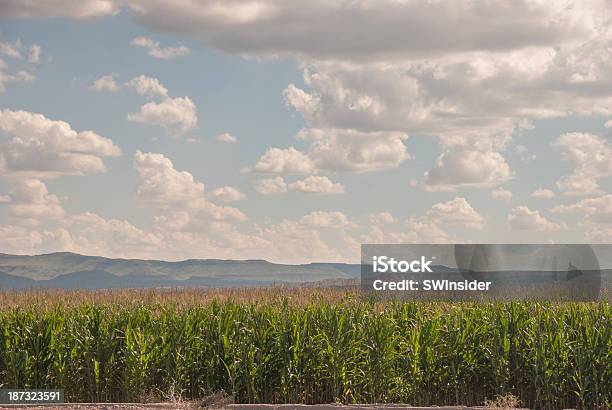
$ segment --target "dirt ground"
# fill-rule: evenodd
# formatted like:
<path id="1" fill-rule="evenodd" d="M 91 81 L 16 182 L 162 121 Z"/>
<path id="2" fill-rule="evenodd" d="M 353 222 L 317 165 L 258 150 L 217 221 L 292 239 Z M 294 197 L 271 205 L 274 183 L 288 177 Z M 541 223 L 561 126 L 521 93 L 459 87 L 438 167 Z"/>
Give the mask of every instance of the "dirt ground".
<path id="1" fill-rule="evenodd" d="M 210 406 L 206 406 L 199 402 L 185 402 L 181 403 L 132 404 L 72 404 L 36 406 L 19 405 L 15 406 L 0 406 L 0 409 L 12 409 L 49 410 L 53 409 L 62 410 L 70 409 L 87 410 L 143 410 L 166 409 L 188 410 L 195 409 L 221 409 L 244 410 L 368 410 L 381 409 L 404 410 L 483 410 L 487 408 L 483 407 L 464 407 L 460 406 L 444 407 L 414 407 L 403 405 L 335 405 L 331 404 L 327 405 L 295 405 L 287 404 L 283 405 L 253 404 L 215 404 Z"/>

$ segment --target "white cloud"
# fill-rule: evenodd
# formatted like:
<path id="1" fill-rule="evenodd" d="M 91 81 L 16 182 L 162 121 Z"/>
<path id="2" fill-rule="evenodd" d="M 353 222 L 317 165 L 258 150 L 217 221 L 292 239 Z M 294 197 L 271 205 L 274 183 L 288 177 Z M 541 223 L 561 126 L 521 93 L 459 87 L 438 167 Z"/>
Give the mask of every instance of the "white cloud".
<path id="1" fill-rule="evenodd" d="M 78 19 L 82 19 L 99 17 L 118 14 L 119 10 L 119 3 L 113 0 L 62 0 L 40 1 L 5 0 L 0 3 L 0 14 L 5 18 L 34 18 L 57 17 L 66 17 Z"/>
<path id="2" fill-rule="evenodd" d="M 517 230 L 553 231 L 563 229 L 564 226 L 550 221 L 540 214 L 540 212 L 536 210 L 532 210 L 525 206 L 517 206 L 512 209 L 507 218 L 508 223 L 512 229 Z"/>
<path id="3" fill-rule="evenodd" d="M 39 45 L 35 44 L 30 47 L 30 48 L 28 52 L 28 61 L 32 64 L 40 64 L 41 60 L 40 58 L 41 52 L 41 48 Z"/>
<path id="4" fill-rule="evenodd" d="M 154 102 L 150 102 L 140 107 L 139 112 L 128 114 L 128 120 L 143 123 L 162 126 L 169 134 L 183 134 L 197 125 L 197 119 L 196 106 L 189 97 L 177 98 L 170 98 L 158 103 Z"/>
<path id="5" fill-rule="evenodd" d="M 497 199 L 501 200 L 505 202 L 511 202 L 512 196 L 513 196 L 512 192 L 503 188 L 500 187 L 490 192 L 490 195 L 492 199 Z"/>
<path id="6" fill-rule="evenodd" d="M 143 201 L 159 208 L 195 208 L 204 206 L 204 184 L 194 179 L 193 175 L 186 171 L 177 171 L 174 167 L 172 161 L 161 154 L 155 153 L 144 153 L 138 150 L 134 157 L 134 167 L 138 173 L 137 196 Z"/>
<path id="7" fill-rule="evenodd" d="M 104 157 L 120 155 L 121 151 L 111 140 L 103 137 L 91 131 L 78 132 L 72 129 L 70 125 L 63 121 L 50 120 L 42 115 L 25 111 L 1 110 L 0 115 L 0 130 L 5 132 L 11 136 L 9 140 L 0 144 L 0 176 L 22 176 L 43 179 L 53 178 L 62 175 L 81 175 L 94 172 L 104 172 L 106 168 L 102 159 Z"/>
<path id="8" fill-rule="evenodd" d="M 5 91 L 5 84 L 7 83 L 30 82 L 35 80 L 35 76 L 28 71 L 20 70 L 13 74 L 9 74 L 4 71 L 6 67 L 1 59 L 0 62 L 0 94 Z"/>
<path id="9" fill-rule="evenodd" d="M 168 92 L 167 88 L 162 85 L 157 78 L 154 78 L 143 75 L 134 78 L 127 82 L 126 86 L 135 90 L 139 95 L 151 98 L 159 97 L 164 98 L 168 98 Z"/>
<path id="10" fill-rule="evenodd" d="M 40 46 L 36 45 L 31 46 L 29 50 L 22 44 L 21 40 L 17 39 L 14 43 L 0 41 L 0 54 L 19 60 L 23 59 L 22 50 L 28 53 L 27 56 L 27 61 L 32 64 L 35 65 L 40 63 Z M 0 93 L 5 92 L 5 83 L 18 82 L 30 82 L 35 80 L 36 78 L 32 72 L 35 67 L 29 65 L 28 69 L 20 69 L 12 73 L 8 73 L 8 64 L 4 61 L 0 59 Z"/>
<path id="11" fill-rule="evenodd" d="M 188 55 L 190 53 L 190 49 L 184 46 L 172 47 L 161 47 L 159 42 L 158 42 L 146 37 L 137 37 L 132 40 L 130 44 L 134 46 L 142 47 L 148 49 L 148 54 L 153 57 L 167 60 L 179 57 Z"/>
<path id="12" fill-rule="evenodd" d="M 435 221 L 428 218 L 419 218 L 411 217 L 406 221 L 407 229 L 407 233 L 404 233 L 404 240 L 391 241 L 397 243 L 405 242 L 408 243 L 448 243 L 453 242 L 445 230 L 444 221 Z M 472 227 L 472 224 L 468 224 L 468 227 Z"/>
<path id="13" fill-rule="evenodd" d="M 0 227 L 0 247 L 5 253 L 24 254 L 36 254 L 59 251 L 72 250 L 72 241 L 68 232 L 62 228 L 53 230 L 41 229 L 37 229 L 31 226 L 17 225 L 5 225 Z"/>
<path id="14" fill-rule="evenodd" d="M 111 257 L 153 258 L 159 255 L 162 242 L 158 235 L 139 228 L 125 220 L 115 219 L 106 219 L 96 214 L 90 212 L 86 212 L 66 218 L 65 225 L 69 236 L 68 240 L 71 245 L 68 249 L 75 252 L 92 255 L 100 255 Z"/>
<path id="15" fill-rule="evenodd" d="M 64 216 L 64 211 L 59 198 L 55 195 L 49 194 L 46 185 L 39 180 L 32 179 L 17 180 L 9 196 L 9 207 L 11 215 L 29 224 L 37 224 L 53 219 L 57 219 Z"/>
<path id="16" fill-rule="evenodd" d="M 282 177 L 278 176 L 277 177 L 271 178 L 261 179 L 254 181 L 253 186 L 255 190 L 259 193 L 264 195 L 268 195 L 281 194 L 287 192 L 287 185 Z"/>
<path id="17" fill-rule="evenodd" d="M 298 135 L 298 139 L 313 141 L 308 154 L 318 169 L 333 171 L 367 172 L 396 167 L 406 160 L 410 158 L 403 142 L 408 138 L 407 134 L 394 132 L 363 132 L 347 129 L 303 129 Z"/>
<path id="18" fill-rule="evenodd" d="M 592 221 L 598 223 L 612 223 L 612 194 L 607 194 L 599 197 L 584 199 L 576 203 L 568 205 L 559 205 L 553 208 L 551 212 L 560 213 L 578 213 L 581 217 L 585 217 Z"/>
<path id="19" fill-rule="evenodd" d="M 367 234 L 360 236 L 361 243 L 449 243 L 461 241 L 461 239 L 451 238 L 446 231 L 447 228 L 456 228 L 479 229 L 484 227 L 485 219 L 463 198 L 456 198 L 450 201 L 435 204 L 423 215 L 419 217 L 412 215 L 402 224 L 397 223 L 395 218 L 390 213 L 386 212 L 370 215 L 368 219 L 371 227 Z M 388 225 L 383 230 L 383 225 Z"/>
<path id="20" fill-rule="evenodd" d="M 530 196 L 535 198 L 544 199 L 549 199 L 555 197 L 555 193 L 552 190 L 548 189 L 538 188 L 532 192 Z"/>
<path id="21" fill-rule="evenodd" d="M 274 260 L 295 261 L 356 261 L 359 250 L 359 245 L 346 230 L 350 225 L 347 218 L 341 213 L 316 211 L 298 220 L 286 220 L 263 227 L 259 235 L 270 244 L 262 252 L 268 252 Z"/>
<path id="22" fill-rule="evenodd" d="M 94 81 L 89 88 L 96 91 L 101 91 L 116 92 L 120 91 L 120 86 L 116 83 L 115 78 L 115 74 L 111 74 L 109 75 L 105 75 Z"/>
<path id="23" fill-rule="evenodd" d="M 300 6 L 271 0 L 220 2 L 211 1 L 170 3 L 159 0 L 131 0 L 124 6 L 132 9 L 134 20 L 154 31 L 194 37 L 215 48 L 240 55 L 293 57 L 304 70 L 304 89 L 289 84 L 285 93 L 286 102 L 304 118 L 308 132 L 321 136 L 308 136 L 310 145 L 298 152 L 299 164 L 287 163 L 295 158 L 282 149 L 278 157 L 271 156 L 261 166 L 269 173 L 325 174 L 329 171 L 368 171 L 397 166 L 408 158 L 402 138 L 372 138 L 377 132 L 432 136 L 440 140 L 439 159 L 425 177 L 426 188 L 444 190 L 460 187 L 495 187 L 514 176 L 505 158 L 505 140 L 531 120 L 589 114 L 611 119 L 612 80 L 609 74 L 612 59 L 609 0 L 535 2 L 458 2 L 362 1 L 343 3 L 316 0 Z M 288 255 L 338 257 L 345 254 L 321 233 L 297 219 L 261 228 L 259 243 L 275 244 Z M 575 166 L 575 173 L 558 181 L 562 193 L 591 193 L 604 191 L 600 180 L 610 175 L 608 164 L 609 150 L 579 147 L 582 143 L 569 143 L 561 147 Z M 107 1 L 56 0 L 42 4 L 9 0 L 0 5 L 0 15 L 12 17 L 55 16 L 81 17 L 114 14 L 119 6 Z M 447 240 L 441 216 L 454 212 L 452 206 L 435 207 L 423 218 L 411 218 L 408 233 L 399 233 L 393 237 L 411 240 L 412 230 Z M 164 242 L 170 244 L 197 243 L 202 251 L 231 252 L 200 233 L 181 233 L 181 239 Z M 206 225 L 207 233 L 217 229 L 227 243 L 246 243 L 255 236 L 237 233 L 224 222 Z M 169 130 L 183 129 L 181 120 L 168 126 L 167 118 L 152 108 L 148 113 L 131 114 L 136 121 L 159 124 Z M 54 235 L 40 231 L 30 237 L 17 229 L 12 232 L 26 243 L 41 243 Z M 539 221 L 537 211 L 515 209 L 515 225 L 530 219 Z M 287 192 L 288 186 L 280 176 L 273 179 L 277 191 Z M 463 217 L 469 222 L 452 220 L 450 224 L 478 226 L 478 218 Z M 142 44 L 152 51 L 165 49 L 147 38 Z M 0 84 L 17 80 L 18 75 L 5 76 L 0 69 Z M 593 163 L 574 153 L 576 148 L 595 158 Z M 517 156 L 530 160 L 535 155 L 526 149 Z M 209 214 L 229 214 L 210 206 Z M 501 198 L 509 196 L 498 188 L 495 195 Z M 583 203 L 585 211 L 596 205 Z M 467 162 L 457 156 L 464 152 Z M 365 40 L 361 32 L 371 33 Z M 0 163 L 3 174 L 7 165 Z M 19 78 L 27 78 L 26 71 Z"/>
<path id="24" fill-rule="evenodd" d="M 226 202 L 231 202 L 240 201 L 245 198 L 245 194 L 234 188 L 230 186 L 224 186 L 215 189 L 210 193 L 211 198 L 219 201 Z"/>
<path id="25" fill-rule="evenodd" d="M 20 59 L 22 58 L 21 52 L 22 44 L 20 40 L 18 40 L 13 44 L 6 42 L 0 42 L 0 54 L 3 54 L 10 57 Z"/>
<path id="26" fill-rule="evenodd" d="M 374 213 L 369 215 L 368 218 L 369 223 L 372 224 L 376 225 L 383 224 L 392 224 L 396 222 L 396 221 L 392 214 L 388 212 L 380 212 L 378 213 Z"/>
<path id="27" fill-rule="evenodd" d="M 612 128 L 612 120 L 609 120 L 605 122 L 604 126 L 607 128 Z"/>
<path id="28" fill-rule="evenodd" d="M 125 87 L 130 88 L 140 95 L 152 99 L 158 97 L 162 99 L 168 98 L 168 90 L 158 79 L 144 75 L 139 75 L 126 82 Z M 110 75 L 105 75 L 94 81 L 92 85 L 88 88 L 98 91 L 102 91 L 117 92 L 121 90 L 121 86 L 115 81 L 116 74 L 108 74 Z"/>
<path id="29" fill-rule="evenodd" d="M 509 167 L 504 158 L 500 153 L 492 151 L 485 151 L 465 149 L 451 149 L 445 151 L 438 157 L 435 167 L 425 173 L 425 183 L 430 186 L 437 187 L 435 186 L 452 188 L 459 186 L 490 187 L 498 185 L 510 179 L 512 174 Z"/>
<path id="30" fill-rule="evenodd" d="M 584 195 L 601 192 L 598 182 L 601 178 L 612 176 L 612 148 L 606 140 L 598 136 L 586 133 L 568 133 L 560 136 L 553 145 L 562 151 L 562 158 L 573 163 L 574 167 L 573 173 L 560 179 L 557 183 L 558 188 L 566 195 Z"/>
<path id="31" fill-rule="evenodd" d="M 345 192 L 344 186 L 339 183 L 335 183 L 325 176 L 310 176 L 304 179 L 296 181 L 288 185 L 289 189 L 295 190 L 307 193 L 332 194 L 339 194 Z"/>
<path id="32" fill-rule="evenodd" d="M 310 128 L 353 129 L 365 132 L 396 131 L 437 135 L 444 139 L 453 134 L 471 135 L 497 129 L 508 124 L 517 126 L 529 120 L 574 114 L 609 115 L 612 83 L 608 74 L 611 59 L 609 21 L 610 2 L 603 0 L 590 0 L 577 5 L 566 2 L 502 2 L 457 4 L 446 2 L 359 1 L 339 6 L 334 2 L 313 1 L 296 11 L 295 7 L 271 0 L 233 2 L 229 4 L 210 2 L 170 4 L 156 0 L 132 0 L 128 4 L 138 22 L 155 31 L 193 37 L 224 51 L 242 55 L 294 57 L 305 67 L 305 91 L 289 85 L 286 94 L 287 101 L 302 114 Z M 140 43 L 157 47 L 154 42 L 143 38 Z M 373 33 L 365 41 L 359 32 Z"/>
<path id="33" fill-rule="evenodd" d="M 237 138 L 233 135 L 227 132 L 226 132 L 219 135 L 215 138 L 218 141 L 233 144 L 238 142 Z"/>
<path id="34" fill-rule="evenodd" d="M 454 199 L 446 202 L 434 204 L 426 214 L 426 219 L 431 222 L 443 227 L 459 227 L 481 229 L 484 225 L 484 218 L 469 204 L 465 198 L 458 197 Z"/>
<path id="35" fill-rule="evenodd" d="M 331 212 L 323 211 L 315 211 L 306 215 L 301 218 L 300 222 L 306 225 L 311 226 L 322 228 L 340 228 L 349 226 L 351 223 L 346 215 L 341 212 L 335 211 Z"/>
<path id="36" fill-rule="evenodd" d="M 269 148 L 259 160 L 256 164 L 253 169 L 255 172 L 266 173 L 289 174 L 307 174 L 314 171 L 314 165 L 310 158 L 307 155 L 293 147 L 285 149 L 275 148 Z"/>
<path id="37" fill-rule="evenodd" d="M 363 132 L 347 129 L 324 129 L 311 128 L 302 130 L 297 134 L 297 139 L 311 142 L 308 154 L 291 147 L 287 149 L 269 148 L 253 168 L 256 172 L 287 174 L 305 174 L 323 171 L 370 172 L 398 166 L 410 157 L 403 142 L 408 138 L 406 134 L 393 132 Z"/>
<path id="38" fill-rule="evenodd" d="M 208 217 L 219 221 L 231 219 L 238 221 L 245 221 L 247 218 L 243 212 L 236 208 L 228 206 L 219 206 L 214 204 L 210 202 L 206 202 L 203 209 L 202 213 Z"/>

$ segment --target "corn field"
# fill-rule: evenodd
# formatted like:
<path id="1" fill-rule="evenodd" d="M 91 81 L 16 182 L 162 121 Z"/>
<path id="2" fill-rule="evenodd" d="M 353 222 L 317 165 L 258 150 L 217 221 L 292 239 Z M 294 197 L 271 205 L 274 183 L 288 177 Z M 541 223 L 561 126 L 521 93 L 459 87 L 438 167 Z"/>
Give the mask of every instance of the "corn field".
<path id="1" fill-rule="evenodd" d="M 380 304 L 351 297 L 328 300 L 324 298 L 294 303 L 290 298 L 280 297 L 244 302 L 212 299 L 186 306 L 152 301 L 129 304 L 94 302 L 38 305 L 0 305 L 0 385 L 4 388 L 64 388 L 67 402 L 138 402 L 152 397 L 163 400 L 169 392 L 179 392 L 183 399 L 199 398 L 222 391 L 241 403 L 359 403 L 388 402 L 418 405 L 481 405 L 487 400 L 510 392 L 531 408 L 612 408 L 612 310 L 609 303 L 590 304 L 502 303 L 461 303 L 453 304 L 414 302 Z"/>

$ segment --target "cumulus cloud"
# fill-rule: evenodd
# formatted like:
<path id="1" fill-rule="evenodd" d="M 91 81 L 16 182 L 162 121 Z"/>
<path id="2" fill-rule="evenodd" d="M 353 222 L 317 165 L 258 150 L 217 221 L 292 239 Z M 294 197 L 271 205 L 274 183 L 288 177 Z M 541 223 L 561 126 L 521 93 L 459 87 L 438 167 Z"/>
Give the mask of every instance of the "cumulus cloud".
<path id="1" fill-rule="evenodd" d="M 254 2 L 246 0 L 222 4 L 212 1 L 168 5 L 163 1 L 133 0 L 127 3 L 137 21 L 153 30 L 196 38 L 215 48 L 242 55 L 294 57 L 305 67 L 305 90 L 292 85 L 287 88 L 286 97 L 291 106 L 303 115 L 310 127 L 353 129 L 364 131 L 396 131 L 437 135 L 443 138 L 459 133 L 466 135 L 520 123 L 525 120 L 575 114 L 609 115 L 612 84 L 608 73 L 611 60 L 609 21 L 610 2 L 603 0 L 590 0 L 577 6 L 568 2 L 507 2 L 496 0 L 483 5 L 479 3 L 458 4 L 443 2 L 359 1 L 338 7 L 335 2 L 313 1 L 297 10 L 293 6 L 270 0 Z M 365 39 L 359 33 L 364 31 L 372 34 Z M 155 43 L 144 38 L 143 45 Z"/>
<path id="2" fill-rule="evenodd" d="M 223 202 L 231 202 L 240 201 L 245 198 L 245 194 L 235 188 L 228 186 L 225 186 L 214 189 L 210 194 L 211 198 Z"/>
<path id="3" fill-rule="evenodd" d="M 136 192 L 139 199 L 159 210 L 174 215 L 180 215 L 180 219 L 184 224 L 169 220 L 162 215 L 157 217 L 157 221 L 168 226 L 172 225 L 177 226 L 202 229 L 208 228 L 211 221 L 233 220 L 242 221 L 247 219 L 246 215 L 239 209 L 227 206 L 220 206 L 206 200 L 204 194 L 204 184 L 196 180 L 190 172 L 176 170 L 171 160 L 159 153 L 144 153 L 138 150 L 134 157 L 134 167 L 138 174 L 138 179 Z M 213 197 L 220 200 L 236 200 L 241 193 L 230 187 L 224 187 L 213 192 Z"/>
<path id="4" fill-rule="evenodd" d="M 259 193 L 264 195 L 268 195 L 281 194 L 287 192 L 287 185 L 282 177 L 278 176 L 273 178 L 267 178 L 256 180 L 253 184 L 253 188 Z"/>
<path id="5" fill-rule="evenodd" d="M 66 218 L 65 223 L 70 249 L 71 251 L 93 255 L 102 255 L 110 257 L 127 257 L 154 258 L 160 251 L 162 241 L 160 237 L 154 233 L 138 228 L 128 221 L 119 219 L 106 219 L 94 213 L 86 212 Z"/>
<path id="6" fill-rule="evenodd" d="M 227 132 L 226 132 L 219 135 L 215 138 L 216 140 L 221 142 L 233 144 L 238 142 L 237 138 L 233 135 Z"/>
<path id="7" fill-rule="evenodd" d="M 9 66 L 5 61 L 0 59 L 0 93 L 4 92 L 7 83 L 30 82 L 35 80 L 36 78 L 33 73 L 35 66 L 40 63 L 40 54 L 41 48 L 37 45 L 32 45 L 29 49 L 18 39 L 13 43 L 0 41 L 0 54 L 18 60 L 22 60 L 23 56 L 22 52 L 26 52 L 27 62 L 31 64 L 27 69 L 19 69 L 10 73 Z"/>
<path id="8" fill-rule="evenodd" d="M 443 227 L 459 227 L 481 229 L 484 225 L 484 218 L 469 204 L 465 198 L 458 197 L 454 199 L 446 202 L 434 204 L 429 211 L 425 214 L 427 220 Z"/>
<path id="9" fill-rule="evenodd" d="M 309 176 L 307 178 L 293 182 L 288 185 L 289 189 L 307 193 L 332 194 L 337 194 L 344 193 L 345 189 L 342 184 L 331 181 L 328 177 L 322 176 Z"/>
<path id="10" fill-rule="evenodd" d="M 30 82 L 35 80 L 35 76 L 28 71 L 20 70 L 12 74 L 5 72 L 6 66 L 1 59 L 0 61 L 0 94 L 4 92 L 6 83 L 17 83 Z"/>
<path id="11" fill-rule="evenodd" d="M 405 133 L 391 132 L 364 132 L 348 129 L 303 129 L 298 135 L 298 139 L 313 141 L 308 155 L 315 164 L 318 169 L 330 171 L 342 171 L 367 172 L 396 167 L 409 158 L 404 142 L 408 137 Z"/>
<path id="12" fill-rule="evenodd" d="M 89 88 L 96 91 L 101 91 L 116 92 L 120 91 L 120 87 L 117 83 L 115 79 L 116 74 L 111 74 L 109 75 L 105 75 L 96 80 L 91 84 Z"/>
<path id="13" fill-rule="evenodd" d="M 557 183 L 557 185 L 561 192 L 566 195 L 586 195 L 601 192 L 598 181 L 602 178 L 612 176 L 612 148 L 606 140 L 596 135 L 585 133 L 567 133 L 560 136 L 553 145 L 561 150 L 563 159 L 569 161 L 574 165 L 574 169 L 573 173 L 560 179 Z"/>
<path id="14" fill-rule="evenodd" d="M 565 205 L 559 205 L 553 208 L 551 212 L 560 213 L 575 213 L 592 221 L 598 223 L 612 223 L 612 194 L 607 194 L 594 198 L 587 198 L 573 204 Z"/>
<path id="15" fill-rule="evenodd" d="M 7 141 L 0 144 L 0 175 L 9 177 L 20 176 L 42 179 L 54 178 L 63 175 L 80 175 L 96 172 L 102 172 L 106 170 L 102 157 L 119 156 L 121 151 L 112 141 L 99 135 L 92 131 L 76 132 L 67 122 L 51 120 L 40 114 L 23 111 L 13 111 L 7 109 L 0 111 L 0 130 L 6 132 L 11 138 Z"/>
<path id="16" fill-rule="evenodd" d="M 0 228 L 0 246 L 5 253 L 24 254 L 31 254 L 35 252 L 43 241 L 43 236 L 40 232 L 30 229 L 27 227 L 16 225 L 2 225 Z"/>
<path id="17" fill-rule="evenodd" d="M 425 184 L 434 187 L 438 186 L 452 188 L 459 186 L 490 187 L 501 184 L 511 178 L 511 171 L 503 156 L 499 152 L 462 149 L 451 149 L 442 153 L 437 160 L 434 168 L 425 173 Z"/>
<path id="18" fill-rule="evenodd" d="M 448 243 L 452 241 L 447 233 L 439 224 L 424 217 L 419 218 L 412 216 L 403 223 L 398 223 L 392 228 L 399 228 L 399 231 L 386 228 L 380 225 L 389 224 L 378 218 L 370 221 L 372 225 L 367 233 L 360 236 L 361 243 L 376 243 L 380 244 L 397 243 Z"/>
<path id="19" fill-rule="evenodd" d="M 312 128 L 301 130 L 296 137 L 300 140 L 311 141 L 307 154 L 292 147 L 287 149 L 271 148 L 262 156 L 253 169 L 257 172 L 261 172 L 285 174 L 304 174 L 322 171 L 331 172 L 369 172 L 396 167 L 406 160 L 410 158 L 403 141 L 408 138 L 405 133 L 385 132 L 363 132 L 347 129 L 321 129 Z"/>
<path id="20" fill-rule="evenodd" d="M 265 173 L 290 174 L 307 174 L 313 172 L 315 168 L 313 162 L 307 155 L 293 147 L 285 149 L 275 148 L 270 148 L 266 151 L 253 168 L 254 172 Z"/>
<path id="21" fill-rule="evenodd" d="M 403 242 L 412 243 L 449 243 L 452 241 L 445 229 L 444 224 L 440 221 L 434 221 L 427 218 L 428 217 L 422 218 L 411 217 L 406 222 L 407 230 L 408 231 L 401 236 L 406 239 L 392 242 L 399 243 Z"/>
<path id="22" fill-rule="evenodd" d="M 154 102 L 150 102 L 140 107 L 139 112 L 128 114 L 128 120 L 143 123 L 162 126 L 169 134 L 174 134 L 179 135 L 183 134 L 197 125 L 197 119 L 196 106 L 189 97 L 178 97 L 176 98 L 168 98 L 158 103 Z"/>
<path id="23" fill-rule="evenodd" d="M 0 41 L 0 53 L 9 57 L 17 59 L 23 59 L 22 51 L 26 53 L 27 62 L 31 64 L 36 65 L 40 64 L 41 47 L 37 44 L 32 44 L 29 48 L 24 45 L 18 38 L 14 43 Z"/>
<path id="24" fill-rule="evenodd" d="M 513 195 L 511 191 L 505 189 L 500 187 L 492 191 L 491 191 L 490 195 L 492 199 L 496 199 L 501 200 L 505 202 L 511 202 L 512 197 Z"/>
<path id="25" fill-rule="evenodd" d="M 510 227 L 515 230 L 553 231 L 563 229 L 564 226 L 550 221 L 540 214 L 540 212 L 536 210 L 532 210 L 525 206 L 517 206 L 512 209 L 507 217 L 507 221 Z"/>
<path id="26" fill-rule="evenodd" d="M 46 186 L 42 181 L 34 179 L 25 179 L 23 180 L 17 180 L 14 187 L 11 192 L 8 200 L 10 212 L 12 216 L 28 224 L 38 224 L 42 221 L 64 217 L 64 211 L 59 198 L 55 195 L 49 193 Z"/>
<path id="27" fill-rule="evenodd" d="M 130 44 L 134 46 L 141 47 L 147 49 L 149 55 L 156 58 L 161 59 L 167 60 L 187 55 L 190 53 L 190 49 L 184 46 L 170 47 L 161 47 L 159 42 L 158 42 L 146 37 L 137 37 L 132 40 Z"/>
<path id="28" fill-rule="evenodd" d="M 594 115 L 611 119 L 612 80 L 609 74 L 612 59 L 609 0 L 542 2 L 446 2 L 360 1 L 343 4 L 316 0 L 299 7 L 272 0 L 220 2 L 212 1 L 171 3 L 154 0 L 131 0 L 124 5 L 132 10 L 135 21 L 154 31 L 194 37 L 215 48 L 240 55 L 293 57 L 304 70 L 304 86 L 288 85 L 283 95 L 288 105 L 304 119 L 307 127 L 303 134 L 309 145 L 303 150 L 271 148 L 254 167 L 271 174 L 324 174 L 328 172 L 363 172 L 397 166 L 408 158 L 402 135 L 432 136 L 440 142 L 439 157 L 425 176 L 425 186 L 433 190 L 450 190 L 459 187 L 496 187 L 514 176 L 506 159 L 505 148 L 509 138 L 529 121 L 573 115 Z M 241 235 L 223 222 L 207 225 L 208 232 L 219 231 L 226 241 L 213 244 L 211 239 L 185 231 L 167 244 L 203 243 L 207 251 L 226 252 L 219 244 L 272 243 L 288 255 L 323 255 L 336 258 L 345 255 L 317 230 L 298 219 L 263 227 L 256 235 Z M 559 180 L 559 191 L 570 195 L 602 192 L 601 179 L 609 176 L 607 140 L 603 145 L 579 137 L 572 142 L 558 144 L 565 157 L 574 164 L 574 173 Z M 81 1 L 57 0 L 45 5 L 10 1 L 0 5 L 0 15 L 26 17 L 56 15 L 79 17 L 113 14 L 118 8 L 109 1 Z M 411 240 L 413 232 L 436 232 L 436 239 L 446 240 L 442 216 L 455 212 L 462 215 L 448 224 L 474 227 L 481 224 L 459 200 L 456 205 L 434 206 L 426 216 L 411 219 L 406 233 L 399 233 L 393 238 Z M 169 123 L 156 103 L 132 115 L 132 120 L 156 124 L 177 132 L 184 122 Z M 512 224 L 542 225 L 552 229 L 538 212 L 518 207 L 513 210 Z M 14 228 L 18 241 L 43 243 L 49 236 L 42 232 L 29 236 Z M 267 180 L 280 193 L 290 189 L 281 176 Z M 141 44 L 151 51 L 165 49 L 154 41 L 146 39 Z M 355 243 L 341 234 L 334 240 L 351 248 Z M 535 154 L 526 149 L 517 151 L 518 156 L 531 160 Z M 499 188 L 490 193 L 502 199 L 508 196 Z M 211 206 L 209 213 L 225 213 Z M 580 158 L 594 157 L 593 164 Z M 365 31 L 372 34 L 364 38 L 360 33 Z M 396 136 L 374 137 L 383 133 Z"/>
<path id="29" fill-rule="evenodd" d="M 162 85 L 158 79 L 143 75 L 139 76 L 134 78 L 127 82 L 126 86 L 136 91 L 139 95 L 144 96 L 150 98 L 160 97 L 161 98 L 168 98 L 168 91 L 166 87 Z"/>
<path id="30" fill-rule="evenodd" d="M 128 114 L 127 118 L 131 121 L 161 126 L 171 135 L 181 135 L 197 125 L 197 108 L 189 97 L 169 98 L 168 89 L 156 78 L 144 75 L 139 75 L 126 82 L 124 86 L 149 99 L 159 99 L 159 102 L 151 101 L 141 106 L 138 112 Z M 115 74 L 103 76 L 95 81 L 89 88 L 98 91 L 118 92 L 122 87 L 115 81 Z"/>
<path id="31" fill-rule="evenodd" d="M 214 204 L 210 202 L 206 202 L 201 212 L 201 214 L 218 221 L 228 220 L 245 221 L 247 218 L 245 214 L 240 210 L 236 208 L 228 206 L 219 206 Z"/>
<path id="32" fill-rule="evenodd" d="M 555 197 L 555 193 L 552 190 L 548 189 L 539 188 L 535 190 L 529 195 L 532 197 L 542 199 L 549 199 Z"/>
<path id="33" fill-rule="evenodd" d="M 368 243 L 451 243 L 465 240 L 453 238 L 447 233 L 447 228 L 480 229 L 484 227 L 485 219 L 463 198 L 459 197 L 449 201 L 434 204 L 425 214 L 420 216 L 412 215 L 402 223 L 398 222 L 390 213 L 386 212 L 369 215 L 368 219 L 371 226 L 367 234 L 361 236 L 361 242 Z"/>
<path id="34" fill-rule="evenodd" d="M 113 0 L 68 0 L 34 1 L 7 0 L 0 3 L 0 15 L 4 18 L 34 18 L 57 17 L 67 17 L 77 19 L 82 19 L 99 17 L 117 14 L 119 11 L 119 3 Z"/>
<path id="35" fill-rule="evenodd" d="M 283 220 L 278 223 L 268 225 L 262 228 L 260 235 L 270 244 L 266 251 L 272 253 L 274 259 L 288 260 L 333 261 L 356 261 L 359 250 L 359 244 L 347 231 L 351 225 L 346 216 L 338 212 L 315 211 L 297 220 Z"/>
<path id="36" fill-rule="evenodd" d="M 138 150 L 134 157 L 134 167 L 138 174 L 137 194 L 140 200 L 160 208 L 195 208 L 204 206 L 204 184 L 196 180 L 188 171 L 176 171 L 171 160 L 159 153 L 144 153 Z"/>
<path id="37" fill-rule="evenodd" d="M 133 90 L 140 95 L 152 99 L 158 98 L 163 99 L 168 98 L 168 90 L 158 79 L 144 75 L 139 75 L 126 82 L 124 85 L 128 88 Z M 93 90 L 100 91 L 117 92 L 121 90 L 121 86 L 115 80 L 117 74 L 108 74 L 110 75 L 105 75 L 94 81 L 89 88 Z"/>
<path id="38" fill-rule="evenodd" d="M 396 222 L 395 218 L 393 216 L 390 212 L 381 212 L 377 213 L 369 214 L 368 219 L 369 223 L 378 225 L 379 224 L 391 224 Z"/>
<path id="39" fill-rule="evenodd" d="M 13 58 L 21 59 L 22 57 L 21 52 L 22 44 L 20 40 L 18 40 L 13 44 L 6 42 L 0 42 L 0 53 Z"/>
<path id="40" fill-rule="evenodd" d="M 314 211 L 302 217 L 300 221 L 304 224 L 311 226 L 326 228 L 339 228 L 349 226 L 351 223 L 346 215 L 341 212 L 335 211 L 331 212 L 323 211 Z"/>

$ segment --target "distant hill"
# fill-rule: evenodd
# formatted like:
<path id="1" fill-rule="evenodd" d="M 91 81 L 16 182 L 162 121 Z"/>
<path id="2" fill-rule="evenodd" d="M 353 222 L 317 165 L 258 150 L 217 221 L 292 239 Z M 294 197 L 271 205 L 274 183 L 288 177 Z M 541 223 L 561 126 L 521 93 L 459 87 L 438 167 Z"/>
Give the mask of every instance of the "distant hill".
<path id="1" fill-rule="evenodd" d="M 278 264 L 262 260 L 239 260 L 195 259 L 173 262 L 154 260 L 128 259 L 117 259 L 83 255 L 65 252 L 31 256 L 0 254 L 0 288 L 24 289 L 33 287 L 50 288 L 80 288 L 87 289 L 133 287 L 194 286 L 253 286 L 280 283 L 298 283 L 340 279 L 351 279 L 359 276 L 360 264 L 324 263 L 315 263 L 298 265 Z"/>

